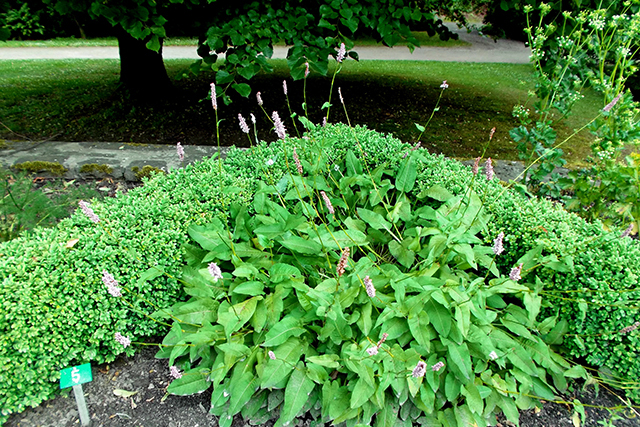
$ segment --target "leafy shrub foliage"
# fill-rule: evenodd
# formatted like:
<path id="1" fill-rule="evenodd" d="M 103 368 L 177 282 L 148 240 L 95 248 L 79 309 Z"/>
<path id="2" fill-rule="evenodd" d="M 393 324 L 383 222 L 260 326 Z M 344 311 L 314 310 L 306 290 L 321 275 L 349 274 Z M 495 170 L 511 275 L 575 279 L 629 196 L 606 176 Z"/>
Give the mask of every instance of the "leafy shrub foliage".
<path id="1" fill-rule="evenodd" d="M 386 161 L 371 170 L 357 159 L 366 155 L 359 145 L 339 159 L 329 156 L 322 144 L 307 143 L 288 163 L 292 170 L 280 179 L 260 183 L 250 207 L 232 206 L 229 225 L 218 220 L 206 226 L 191 226 L 188 232 L 200 247 L 187 246 L 188 264 L 182 273 L 190 300 L 153 315 L 175 320 L 158 356 L 185 370 L 167 389 L 181 395 L 201 392 L 213 385 L 211 412 L 220 416 L 220 426 L 230 426 L 235 414 L 262 419 L 265 414 L 279 408 L 278 426 L 285 426 L 310 409 L 318 425 L 328 422 L 367 425 L 393 425 L 399 419 L 435 425 L 495 425 L 495 413 L 503 411 L 511 422 L 518 423 L 518 410 L 536 405 L 531 395 L 554 399 L 553 385 L 566 388 L 565 375 L 586 375 L 580 366 L 568 371 L 570 365 L 547 346 L 542 336 L 555 338 L 557 315 L 539 322 L 541 280 L 530 288 L 518 283 L 519 277 L 506 278 L 495 268 L 493 248 L 483 246 L 478 234 L 489 221 L 479 196 L 472 190 L 455 197 L 441 186 L 431 186 L 415 197 L 411 196 L 422 154 L 414 151 L 401 162 L 397 170 L 388 170 Z M 542 261 L 528 254 L 522 261 L 529 267 Z M 271 390 L 284 390 L 275 398 L 269 396 Z"/>
<path id="2" fill-rule="evenodd" d="M 225 222 L 232 202 L 246 205 L 253 200 L 258 179 L 267 179 L 268 185 L 278 184 L 287 172 L 286 162 L 292 162 L 291 153 L 286 156 L 279 144 L 261 145 L 251 150 L 231 150 L 220 171 L 217 160 L 207 160 L 147 181 L 145 185 L 120 197 L 92 203 L 91 207 L 102 220 L 96 225 L 79 213 L 52 229 L 37 229 L 31 234 L 0 245 L 0 401 L 3 416 L 41 402 L 55 393 L 58 370 L 72 363 L 109 361 L 125 350 L 112 339 L 116 331 L 135 339 L 166 331 L 140 313 L 174 305 L 182 293 L 177 280 L 185 258 L 180 247 L 188 241 L 187 227 L 208 224 L 216 217 Z M 574 262 L 565 273 L 546 268 L 535 272 L 546 285 L 538 294 L 543 297 L 541 319 L 556 315 L 567 320 L 569 329 L 562 347 L 596 365 L 605 367 L 630 380 L 638 378 L 640 364 L 634 356 L 640 347 L 637 331 L 622 335 L 617 332 L 638 320 L 634 307 L 638 307 L 637 278 L 640 273 L 640 248 L 637 243 L 603 231 L 599 224 L 590 224 L 546 201 L 528 200 L 508 191 L 496 183 L 478 179 L 472 185 L 477 194 L 481 194 L 487 214 L 492 216 L 485 233 L 475 234 L 487 244 L 503 230 L 505 253 L 496 259 L 497 269 L 506 273 L 528 252 L 542 246 L 541 259 L 554 255 L 563 264 Z M 364 169 L 385 165 L 384 177 L 394 177 L 411 147 L 395 139 L 358 127 L 352 129 L 343 125 L 309 130 L 309 138 L 324 141 L 328 157 L 345 171 L 347 153 L 359 144 L 367 155 L 359 159 Z M 417 176 L 413 190 L 404 195 L 414 202 L 421 191 L 440 185 L 454 196 L 461 196 L 470 186 L 473 177 L 467 166 L 421 151 L 415 158 Z M 110 298 L 100 278 L 105 269 L 132 292 L 134 311 L 121 299 Z M 163 268 L 166 274 L 149 281 L 140 278 L 152 267 Z M 522 309 L 523 302 L 516 293 L 510 303 Z M 444 201 L 425 199 L 437 211 Z M 396 277 L 408 276 L 409 270 L 401 265 Z M 438 349 L 449 369 L 445 346 Z M 355 263 L 341 280 L 354 276 Z M 461 268 L 460 274 L 475 275 L 475 270 Z M 383 286 L 377 293 L 394 296 Z M 69 249 L 65 246 L 75 239 L 81 239 Z M 353 332 L 362 335 L 356 321 Z M 195 262 L 197 251 L 186 258 Z M 524 280 L 535 283 L 524 271 Z M 277 404 L 277 392 L 270 403 Z M 476 354 L 473 366 L 481 360 Z M 505 355 L 500 361 L 510 364 Z M 223 191 L 233 185 L 234 191 Z"/>

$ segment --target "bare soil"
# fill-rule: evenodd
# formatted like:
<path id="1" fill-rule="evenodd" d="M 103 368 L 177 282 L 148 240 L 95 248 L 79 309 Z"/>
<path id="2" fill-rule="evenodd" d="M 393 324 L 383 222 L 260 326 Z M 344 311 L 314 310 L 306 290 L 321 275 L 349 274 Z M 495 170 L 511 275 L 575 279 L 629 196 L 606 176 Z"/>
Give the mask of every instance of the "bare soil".
<path id="1" fill-rule="evenodd" d="M 93 427 L 189 427 L 218 426 L 217 417 L 209 414 L 211 392 L 207 391 L 197 395 L 183 397 L 166 394 L 166 388 L 171 380 L 167 360 L 155 359 L 156 347 L 146 346 L 133 357 L 121 357 L 112 363 L 93 367 L 93 381 L 83 385 L 85 396 Z M 592 386 L 584 390 L 575 385 L 575 391 L 561 398 L 566 401 L 580 400 L 586 408 L 586 420 L 581 426 L 592 427 L 601 426 L 640 427 L 639 415 L 625 406 L 618 396 L 602 388 L 597 394 Z M 4 426 L 10 427 L 73 427 L 81 425 L 72 389 L 64 389 L 59 396 L 25 412 L 13 415 Z M 529 410 L 521 412 L 520 427 L 571 427 L 575 425 L 572 419 L 574 409 L 569 405 L 544 402 L 541 410 Z M 246 421 L 238 417 L 234 421 L 234 427 L 247 427 L 251 425 L 272 426 L 274 422 L 267 419 Z M 297 427 L 307 427 L 310 420 L 303 418 L 298 420 Z M 127 397 L 118 396 L 120 390 L 136 393 Z M 497 426 L 513 426 L 507 421 L 500 418 Z M 622 418 L 612 420 L 612 413 L 616 414 Z M 612 412 L 604 408 L 621 408 Z M 613 424 L 607 424 L 611 419 Z"/>

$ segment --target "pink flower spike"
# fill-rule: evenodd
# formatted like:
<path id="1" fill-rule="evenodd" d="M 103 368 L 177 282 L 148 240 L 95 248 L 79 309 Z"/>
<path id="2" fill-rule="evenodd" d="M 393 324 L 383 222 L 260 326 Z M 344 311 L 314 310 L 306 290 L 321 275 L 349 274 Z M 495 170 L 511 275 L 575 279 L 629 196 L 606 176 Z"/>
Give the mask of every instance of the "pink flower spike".
<path id="1" fill-rule="evenodd" d="M 280 139 L 285 139 L 286 137 L 286 130 L 284 126 L 284 125 L 279 117 L 278 113 L 275 110 L 272 114 L 272 118 L 274 122 L 275 130 L 276 133 Z"/>
<path id="2" fill-rule="evenodd" d="M 635 323 L 620 330 L 619 333 L 621 334 L 625 334 L 637 329 L 640 327 L 640 322 L 635 322 Z"/>
<path id="3" fill-rule="evenodd" d="M 338 88 L 338 92 L 340 101 L 344 106 L 344 100 L 341 92 L 341 88 L 339 86 Z"/>
<path id="4" fill-rule="evenodd" d="M 323 117 L 322 127 L 325 127 L 327 124 L 327 118 L 325 117 Z"/>
<path id="5" fill-rule="evenodd" d="M 268 357 L 272 360 L 276 360 L 276 356 L 274 352 L 273 351 L 269 351 L 268 353 Z"/>
<path id="6" fill-rule="evenodd" d="M 633 224 L 630 224 L 620 236 L 620 238 L 628 237 L 633 229 Z"/>
<path id="7" fill-rule="evenodd" d="M 103 270 L 103 274 L 102 281 L 107 287 L 109 294 L 115 297 L 121 297 L 122 295 L 121 290 L 118 283 L 112 275 L 105 270 Z"/>
<path id="8" fill-rule="evenodd" d="M 491 360 L 495 360 L 498 359 L 498 356 L 496 352 L 495 351 L 491 351 L 493 352 L 490 352 L 489 357 Z"/>
<path id="9" fill-rule="evenodd" d="M 309 63 L 307 62 L 305 62 L 305 72 L 304 77 L 307 78 L 310 72 Z"/>
<path id="10" fill-rule="evenodd" d="M 294 161 L 296 165 L 297 170 L 300 175 L 303 175 L 303 169 L 298 155 L 295 146 L 293 149 L 293 155 Z"/>
<path id="11" fill-rule="evenodd" d="M 376 294 L 376 290 L 369 276 L 366 276 L 363 281 L 364 283 L 367 294 L 370 298 L 374 298 Z"/>
<path id="12" fill-rule="evenodd" d="M 519 266 L 515 267 L 513 267 L 510 273 L 509 278 L 514 281 L 516 282 L 520 280 L 521 280 L 521 271 L 523 267 L 523 266 L 522 262 Z"/>
<path id="13" fill-rule="evenodd" d="M 487 179 L 487 180 L 491 181 L 492 180 L 494 176 L 494 172 L 491 159 L 490 157 L 486 159 L 485 166 L 485 172 Z"/>
<path id="14" fill-rule="evenodd" d="M 88 205 L 90 204 L 82 200 L 80 202 L 79 200 L 79 205 L 84 214 L 89 218 L 92 222 L 97 223 L 101 220 L 99 218 Z"/>
<path id="15" fill-rule="evenodd" d="M 285 96 L 288 95 L 288 92 L 286 80 L 283 80 L 283 89 Z"/>
<path id="16" fill-rule="evenodd" d="M 346 44 L 342 43 L 341 44 L 336 57 L 336 61 L 339 63 L 341 63 L 344 59 L 346 55 L 346 50 L 345 45 Z"/>
<path id="17" fill-rule="evenodd" d="M 340 277 L 345 273 L 345 269 L 348 262 L 348 259 L 350 255 L 350 251 L 349 247 L 346 247 L 343 251 L 338 264 L 337 267 L 337 273 L 338 277 Z"/>
<path id="18" fill-rule="evenodd" d="M 335 212 L 331 202 L 329 198 L 324 191 L 320 191 L 321 197 L 322 197 L 324 202 L 327 209 L 330 214 L 335 214 Z"/>
<path id="19" fill-rule="evenodd" d="M 444 80 L 442 84 L 441 83 L 440 88 L 445 89 L 447 89 L 449 86 L 447 82 L 447 80 Z"/>
<path id="20" fill-rule="evenodd" d="M 176 146 L 176 148 L 177 154 L 180 160 L 180 161 L 184 161 L 185 154 L 184 149 L 180 142 L 178 142 Z"/>
<path id="21" fill-rule="evenodd" d="M 378 348 L 385 342 L 388 337 L 388 333 L 383 333 L 380 340 L 377 344 Z"/>
<path id="22" fill-rule="evenodd" d="M 494 244 L 493 251 L 495 255 L 499 255 L 504 251 L 503 244 L 504 233 L 500 231 L 500 233 L 494 241 Z"/>
<path id="23" fill-rule="evenodd" d="M 426 372 L 426 363 L 422 361 L 419 361 L 416 366 L 412 372 L 412 377 L 417 378 L 424 377 L 424 376 Z"/>
<path id="24" fill-rule="evenodd" d="M 116 332 L 113 338 L 125 348 L 126 348 L 131 345 L 131 340 L 128 338 L 122 335 L 118 332 Z"/>
<path id="25" fill-rule="evenodd" d="M 478 174 L 479 167 L 479 163 L 481 159 L 481 157 L 477 157 L 474 162 L 474 164 L 472 168 L 473 174 L 476 175 Z"/>
<path id="26" fill-rule="evenodd" d="M 603 108 L 603 112 L 609 112 L 617 103 L 622 96 L 622 93 L 619 93 L 614 99 Z"/>
<path id="27" fill-rule="evenodd" d="M 493 127 L 490 132 L 489 139 L 491 141 L 495 133 L 496 129 L 496 127 Z"/>
<path id="28" fill-rule="evenodd" d="M 366 350 L 366 352 L 371 356 L 373 356 L 378 354 L 378 347 L 371 347 Z"/>
<path id="29" fill-rule="evenodd" d="M 216 263 L 213 262 L 208 265 L 208 270 L 211 275 L 214 279 L 215 282 L 223 278 L 220 268 L 218 267 Z"/>
<path id="30" fill-rule="evenodd" d="M 182 374 L 179 369 L 175 366 L 171 366 L 170 369 L 171 376 L 175 379 L 178 379 L 182 377 Z"/>
<path id="31" fill-rule="evenodd" d="M 217 99 L 215 83 L 211 83 L 210 85 L 211 89 L 211 93 L 212 105 L 214 110 L 217 110 Z"/>
<path id="32" fill-rule="evenodd" d="M 249 128 L 243 116 L 239 113 L 238 116 L 239 124 L 241 129 L 243 133 L 248 134 L 250 133 Z"/>
<path id="33" fill-rule="evenodd" d="M 257 92 L 256 94 L 256 98 L 259 106 L 261 106 L 263 105 L 263 101 L 261 97 L 261 92 Z"/>
<path id="34" fill-rule="evenodd" d="M 252 114 L 254 113 L 250 113 L 250 117 L 253 124 L 256 124 L 256 119 L 254 115 Z"/>
<path id="35" fill-rule="evenodd" d="M 440 361 L 441 362 L 438 362 L 431 367 L 432 371 L 437 372 L 444 367 L 444 363 Z"/>

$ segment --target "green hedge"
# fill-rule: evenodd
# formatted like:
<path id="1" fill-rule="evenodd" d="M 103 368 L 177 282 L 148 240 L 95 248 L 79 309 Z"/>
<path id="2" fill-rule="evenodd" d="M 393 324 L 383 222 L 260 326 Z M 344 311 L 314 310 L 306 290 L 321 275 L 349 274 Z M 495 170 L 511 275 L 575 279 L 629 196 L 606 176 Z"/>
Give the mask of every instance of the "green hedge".
<path id="1" fill-rule="evenodd" d="M 157 324 L 130 309 L 122 300 L 110 297 L 101 281 L 101 270 L 107 270 L 122 284 L 133 289 L 157 306 L 167 307 L 179 298 L 182 291 L 176 280 L 163 276 L 148 282 L 140 281 L 140 276 L 152 266 L 160 267 L 174 277 L 182 266 L 181 245 L 188 240 L 185 230 L 191 223 L 205 224 L 215 215 L 225 216 L 223 208 L 233 201 L 244 203 L 250 200 L 256 178 L 267 176 L 277 181 L 286 168 L 282 142 L 246 150 L 231 149 L 221 172 L 217 160 L 210 159 L 165 175 L 157 176 L 126 195 L 91 205 L 102 221 L 94 225 L 79 211 L 56 228 L 40 230 L 0 246 L 0 393 L 0 406 L 4 416 L 42 402 L 57 390 L 58 370 L 73 363 L 110 361 L 124 349 L 112 339 L 116 330 L 134 339 L 161 333 Z M 589 224 L 546 201 L 530 201 L 512 192 L 501 193 L 503 189 L 495 180 L 492 184 L 478 178 L 474 183 L 479 192 L 486 191 L 487 208 L 494 216 L 487 238 L 487 243 L 501 231 L 505 232 L 505 247 L 509 252 L 500 267 L 506 272 L 520 256 L 536 245 L 543 244 L 547 253 L 574 254 L 575 271 L 567 274 L 547 273 L 556 290 L 626 290 L 637 287 L 637 278 L 640 273 L 640 245 L 604 232 L 598 224 Z M 606 366 L 628 378 L 640 378 L 640 363 L 636 359 L 640 344 L 637 332 L 622 336 L 616 332 L 637 320 L 637 311 L 608 306 L 612 303 L 639 306 L 640 296 L 637 292 L 573 293 L 571 298 L 606 304 L 608 308 L 588 305 L 585 311 L 573 301 L 550 299 L 555 309 L 570 319 L 571 333 L 591 335 L 581 342 L 576 336 L 564 341 L 570 352 L 598 366 Z M 337 160 L 359 143 L 367 155 L 363 158 L 370 166 L 384 164 L 393 170 L 411 146 L 367 129 L 336 125 L 311 131 L 308 137 L 325 138 Z M 425 155 L 427 161 L 421 168 L 416 192 L 438 183 L 456 194 L 467 188 L 472 178 L 469 168 L 440 156 Z M 155 309 L 138 301 L 135 307 L 148 314 Z M 65 246 L 74 239 L 80 239 L 71 249 Z M 304 140 L 295 142 L 304 150 Z"/>

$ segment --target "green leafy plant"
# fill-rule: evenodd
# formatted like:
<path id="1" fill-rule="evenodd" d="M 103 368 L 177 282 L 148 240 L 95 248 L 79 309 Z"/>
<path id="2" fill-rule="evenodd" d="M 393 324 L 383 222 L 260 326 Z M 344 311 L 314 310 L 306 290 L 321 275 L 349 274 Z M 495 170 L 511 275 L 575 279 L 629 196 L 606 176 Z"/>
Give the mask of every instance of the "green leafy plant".
<path id="1" fill-rule="evenodd" d="M 479 237 L 490 218 L 483 209 L 481 198 L 471 188 L 456 197 L 442 186 L 432 186 L 412 197 L 422 153 L 413 150 L 394 171 L 384 162 L 371 170 L 359 160 L 368 153 L 348 150 L 343 157 L 335 157 L 319 140 L 311 139 L 306 145 L 293 148 L 282 142 L 291 170 L 281 178 L 260 182 L 251 206 L 231 206 L 229 219 L 187 229 L 196 245 L 185 246 L 187 265 L 181 274 L 189 300 L 152 315 L 175 321 L 157 357 L 168 359 L 175 377 L 167 392 L 180 395 L 199 393 L 213 386 L 211 413 L 220 416 L 220 426 L 230 426 L 235 415 L 260 419 L 277 409 L 277 426 L 286 426 L 309 410 L 317 426 L 326 422 L 369 425 L 374 417 L 377 426 L 416 421 L 433 425 L 491 425 L 501 410 L 511 422 L 518 423 L 518 410 L 533 407 L 539 398 L 554 399 L 554 387 L 566 388 L 565 376 L 586 376 L 584 368 L 572 366 L 548 346 L 560 336 L 556 315 L 538 322 L 543 282 L 532 273 L 543 261 L 536 250 L 525 255 L 507 278 L 496 268 L 495 257 L 502 252 L 501 243 L 494 248 L 483 246 Z M 533 282 L 528 286 L 519 282 L 521 270 Z"/>
<path id="2" fill-rule="evenodd" d="M 25 231 L 30 230 L 38 226 L 43 227 L 52 226 L 61 219 L 69 215 L 71 204 L 76 203 L 79 199 L 99 196 L 96 191 L 86 188 L 74 188 L 73 184 L 47 185 L 41 188 L 34 188 L 31 176 L 25 173 L 14 173 L 0 167 L 0 241 L 5 241 L 13 239 Z"/>
<path id="3" fill-rule="evenodd" d="M 28 3 L 23 3 L 19 9 L 10 9 L 0 18 L 4 23 L 3 28 L 8 31 L 13 38 L 30 38 L 38 35 L 42 36 L 45 32 L 45 28 L 40 22 L 40 15 L 39 11 L 35 13 L 31 13 Z"/>

